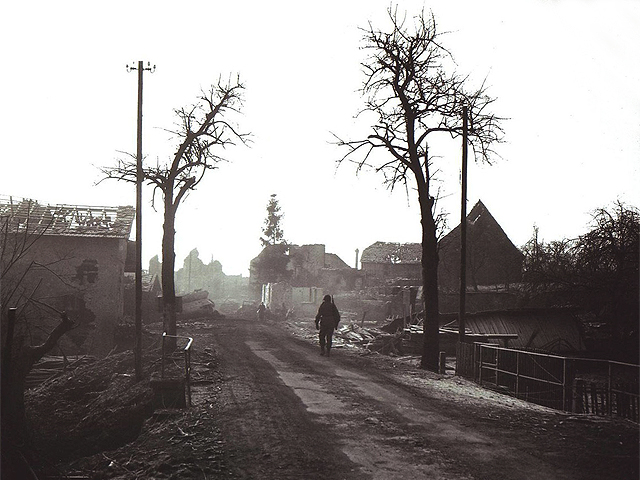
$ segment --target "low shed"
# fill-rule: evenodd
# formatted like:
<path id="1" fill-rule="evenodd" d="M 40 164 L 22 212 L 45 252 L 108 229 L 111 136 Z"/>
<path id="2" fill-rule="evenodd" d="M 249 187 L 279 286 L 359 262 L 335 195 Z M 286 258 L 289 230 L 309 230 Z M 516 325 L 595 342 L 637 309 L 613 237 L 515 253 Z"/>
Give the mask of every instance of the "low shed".
<path id="1" fill-rule="evenodd" d="M 481 312 L 465 315 L 465 321 L 466 331 L 473 334 L 486 335 L 493 335 L 516 334 L 517 338 L 509 339 L 508 346 L 512 348 L 531 348 L 556 353 L 571 353 L 580 352 L 586 350 L 578 312 L 574 309 L 555 308 L 557 309 L 525 309 Z M 451 328 L 457 328 L 457 313 L 445 316 L 452 320 L 447 326 Z"/>

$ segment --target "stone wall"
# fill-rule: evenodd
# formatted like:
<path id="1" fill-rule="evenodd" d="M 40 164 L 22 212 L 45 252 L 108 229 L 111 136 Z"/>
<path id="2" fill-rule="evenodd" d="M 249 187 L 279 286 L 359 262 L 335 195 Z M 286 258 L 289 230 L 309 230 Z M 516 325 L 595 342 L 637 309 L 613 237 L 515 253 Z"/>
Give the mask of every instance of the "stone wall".
<path id="1" fill-rule="evenodd" d="M 32 334 L 29 343 L 39 343 L 59 320 L 59 316 L 52 310 L 43 305 L 49 305 L 60 311 L 65 311 L 79 326 L 63 337 L 61 344 L 65 354 L 88 353 L 98 356 L 106 355 L 113 347 L 115 326 L 123 317 L 124 270 L 126 255 L 126 239 L 90 236 L 43 236 L 37 240 L 13 271 L 23 273 L 31 262 L 35 262 L 20 286 L 26 293 L 41 303 L 41 309 L 29 308 L 24 310 L 27 317 L 28 328 Z M 3 288 L 15 281 L 15 277 L 3 280 Z"/>

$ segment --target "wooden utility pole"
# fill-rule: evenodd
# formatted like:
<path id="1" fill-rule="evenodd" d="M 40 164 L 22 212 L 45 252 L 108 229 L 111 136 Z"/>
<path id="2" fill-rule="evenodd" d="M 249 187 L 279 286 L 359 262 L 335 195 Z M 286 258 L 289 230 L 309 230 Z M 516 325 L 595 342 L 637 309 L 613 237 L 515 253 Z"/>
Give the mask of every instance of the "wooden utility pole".
<path id="1" fill-rule="evenodd" d="M 461 233 L 460 237 L 461 241 L 460 248 L 460 273 L 459 322 L 459 341 L 463 343 L 466 329 L 465 321 L 466 305 L 466 271 L 467 237 L 466 206 L 467 198 L 467 157 L 468 123 L 467 117 L 468 115 L 467 107 L 463 106 L 463 113 L 462 160 L 461 183 Z"/>
<path id="2" fill-rule="evenodd" d="M 137 66 L 127 66 L 127 71 L 138 70 L 138 76 L 137 128 L 137 165 L 136 188 L 136 257 L 135 280 L 135 345 L 134 349 L 135 365 L 135 374 L 138 381 L 142 379 L 142 217 L 141 213 L 142 195 L 142 186 L 144 178 L 142 163 L 142 110 L 143 74 L 145 70 L 152 72 L 155 70 L 155 64 L 152 68 L 149 62 L 147 67 L 143 67 L 143 61 L 138 61 Z"/>

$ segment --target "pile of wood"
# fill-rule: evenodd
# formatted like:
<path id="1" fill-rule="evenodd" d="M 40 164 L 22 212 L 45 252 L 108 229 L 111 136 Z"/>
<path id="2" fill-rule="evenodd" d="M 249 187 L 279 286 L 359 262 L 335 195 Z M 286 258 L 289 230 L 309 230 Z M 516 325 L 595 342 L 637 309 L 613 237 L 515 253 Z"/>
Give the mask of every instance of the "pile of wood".
<path id="1" fill-rule="evenodd" d="M 355 344 L 366 344 L 374 340 L 379 333 L 371 329 L 365 328 L 360 326 L 355 323 L 349 323 L 339 328 L 335 333 L 336 338 L 339 338 L 347 342 Z"/>
<path id="2" fill-rule="evenodd" d="M 78 367 L 94 363 L 96 359 L 92 356 L 85 355 L 78 357 L 54 356 L 45 356 L 35 364 L 26 378 L 25 386 L 27 389 L 38 386 L 46 381 L 57 377 L 63 373 L 71 371 Z"/>
<path id="3" fill-rule="evenodd" d="M 339 328 L 335 333 L 334 345 L 340 346 L 345 344 L 352 345 L 356 345 L 367 349 L 373 351 L 388 355 L 401 355 L 403 351 L 402 340 L 402 332 L 392 334 L 384 332 L 377 328 L 369 328 L 360 326 L 355 323 L 350 323 Z"/>

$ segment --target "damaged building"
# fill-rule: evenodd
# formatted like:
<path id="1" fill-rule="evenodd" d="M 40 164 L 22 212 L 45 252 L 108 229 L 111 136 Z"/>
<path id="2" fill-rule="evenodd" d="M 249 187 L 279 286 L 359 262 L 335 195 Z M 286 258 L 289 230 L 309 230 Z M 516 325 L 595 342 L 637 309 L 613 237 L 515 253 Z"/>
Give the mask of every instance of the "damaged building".
<path id="1" fill-rule="evenodd" d="M 367 286 L 372 286 L 391 282 L 396 283 L 406 280 L 413 281 L 414 284 L 422 284 L 421 266 L 422 248 L 421 243 L 405 243 L 377 242 L 364 249 L 360 262 L 362 271 L 365 277 Z"/>
<path id="2" fill-rule="evenodd" d="M 310 244 L 308 245 L 269 245 L 250 263 L 250 283 L 253 287 L 257 297 L 273 308 L 281 309 L 294 307 L 305 311 L 316 309 L 325 291 L 333 294 L 362 288 L 362 273 L 346 264 L 338 255 L 327 252 L 324 244 Z"/>
<path id="3" fill-rule="evenodd" d="M 201 259 L 198 249 L 193 249 L 184 259 L 182 268 L 175 272 L 175 283 L 177 292 L 182 295 L 199 290 L 208 292 L 210 298 L 214 303 L 219 304 L 230 299 L 240 303 L 248 297 L 248 289 L 249 279 L 240 275 L 228 275 L 224 273 L 222 264 L 211 257 L 210 262 L 205 264 Z"/>
<path id="4" fill-rule="evenodd" d="M 18 249 L 27 246 L 3 278 L 3 307 L 22 306 L 22 314 L 31 336 L 30 343 L 38 343 L 40 337 L 59 321 L 59 312 L 65 311 L 77 326 L 62 339 L 61 346 L 67 354 L 76 353 L 106 354 L 113 348 L 115 326 L 123 317 L 123 299 L 127 245 L 135 214 L 132 206 L 100 207 L 69 205 L 46 205 L 30 200 L 0 196 L 0 215 L 5 239 L 9 240 L 3 250 L 3 269 Z"/>
<path id="5" fill-rule="evenodd" d="M 483 203 L 479 201 L 467 216 L 467 281 L 469 286 L 476 290 L 481 286 L 492 285 L 507 285 L 521 281 L 522 273 L 523 254 L 511 241 Z M 376 242 L 363 251 L 361 261 L 362 268 L 367 285 L 386 284 L 396 284 L 422 282 L 421 268 L 422 248 L 421 243 L 404 243 Z M 459 289 L 460 267 L 460 224 L 438 241 L 438 281 L 440 290 L 455 290 Z"/>
<path id="6" fill-rule="evenodd" d="M 507 308 L 515 308 L 518 303 L 517 295 L 509 291 L 509 286 L 521 281 L 524 255 L 512 242 L 482 202 L 478 201 L 467 216 L 467 307 L 472 311 Z M 406 243 L 376 242 L 363 250 L 361 262 L 366 287 L 385 286 L 422 286 L 421 262 L 422 248 L 421 243 Z M 438 241 L 438 285 L 440 293 L 440 312 L 457 312 L 460 275 L 460 224 Z"/>

